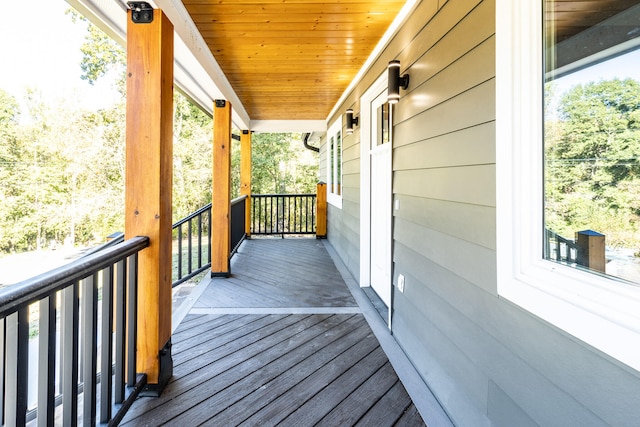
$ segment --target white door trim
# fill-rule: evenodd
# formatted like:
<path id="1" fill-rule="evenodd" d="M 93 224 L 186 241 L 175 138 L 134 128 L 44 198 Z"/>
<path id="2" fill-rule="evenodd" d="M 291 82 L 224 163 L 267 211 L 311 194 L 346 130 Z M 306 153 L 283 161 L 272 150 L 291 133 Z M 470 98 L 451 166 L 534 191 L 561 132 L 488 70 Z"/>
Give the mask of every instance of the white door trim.
<path id="1" fill-rule="evenodd" d="M 387 76 L 384 72 L 363 95 L 360 100 L 361 111 L 360 112 L 361 127 L 360 160 L 361 167 L 360 174 L 360 287 L 368 287 L 371 285 L 370 280 L 370 251 L 371 239 L 370 235 L 371 223 L 370 219 L 371 203 L 370 191 L 371 187 L 370 152 L 371 126 L 372 120 L 369 106 L 373 101 L 387 86 Z"/>

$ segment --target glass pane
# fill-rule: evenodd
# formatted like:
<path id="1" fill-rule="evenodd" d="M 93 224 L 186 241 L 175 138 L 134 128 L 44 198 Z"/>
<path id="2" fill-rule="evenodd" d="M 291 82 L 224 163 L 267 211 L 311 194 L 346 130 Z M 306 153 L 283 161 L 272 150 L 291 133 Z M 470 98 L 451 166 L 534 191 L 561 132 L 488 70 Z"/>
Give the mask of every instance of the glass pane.
<path id="1" fill-rule="evenodd" d="M 377 139 L 376 144 L 381 145 L 389 142 L 389 103 L 384 103 L 378 107 L 377 114 L 379 118 L 378 122 L 380 126 L 377 133 Z"/>
<path id="2" fill-rule="evenodd" d="M 330 169 L 328 174 L 330 182 L 329 183 L 330 193 L 335 193 L 334 186 L 334 169 L 335 161 L 334 157 L 335 153 L 335 147 L 334 138 L 332 135 L 330 138 L 330 143 L 329 154 L 330 158 L 327 167 Z"/>
<path id="3" fill-rule="evenodd" d="M 341 169 L 342 155 L 341 137 L 341 133 L 336 134 L 336 159 L 337 157 L 336 166 L 336 194 L 341 196 L 341 176 L 342 172 Z"/>
<path id="4" fill-rule="evenodd" d="M 640 7 L 637 1 L 602 2 L 598 7 L 588 11 L 562 8 L 566 1 L 545 1 L 544 174 L 544 255 L 546 259 L 635 282 L 640 283 L 640 51 Z"/>

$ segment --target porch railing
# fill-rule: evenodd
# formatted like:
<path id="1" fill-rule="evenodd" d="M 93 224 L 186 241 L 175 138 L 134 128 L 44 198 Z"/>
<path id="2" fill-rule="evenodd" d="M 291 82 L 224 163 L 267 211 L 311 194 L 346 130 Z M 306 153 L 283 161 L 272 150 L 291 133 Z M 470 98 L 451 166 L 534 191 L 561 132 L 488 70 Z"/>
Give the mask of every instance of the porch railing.
<path id="1" fill-rule="evenodd" d="M 174 287 L 183 282 L 191 278 L 210 267 L 211 263 L 211 203 L 205 206 L 173 224 L 174 242 L 174 249 L 172 283 Z"/>
<path id="2" fill-rule="evenodd" d="M 79 414 L 83 425 L 95 425 L 97 417 L 101 423 L 117 424 L 146 382 L 146 375 L 137 375 L 135 371 L 136 325 L 137 253 L 150 245 L 148 237 L 135 237 L 124 242 L 35 277 L 0 290 L 0 385 L 4 384 L 0 409 L 3 424 L 23 426 L 29 420 L 37 417 L 39 425 L 54 425 L 59 418 L 65 426 L 77 425 Z M 82 393 L 82 411 L 79 410 L 79 393 Z M 29 382 L 29 378 L 38 378 L 37 382 Z M 37 333 L 38 339 L 30 340 Z"/>
<path id="3" fill-rule="evenodd" d="M 173 283 L 174 287 L 204 271 L 211 266 L 211 203 L 205 206 L 177 222 L 173 226 L 173 230 L 175 242 L 173 261 Z M 244 228 L 246 211 L 245 207 L 247 196 L 241 196 L 231 201 L 231 251 L 230 256 L 235 252 L 242 241 L 246 236 Z"/>
<path id="4" fill-rule="evenodd" d="M 584 267 L 589 269 L 606 273 L 606 254 L 605 235 L 591 230 L 584 230 L 576 232 L 576 240 L 567 239 L 546 228 L 544 244 L 545 257 L 550 260 L 569 265 L 573 267 Z"/>
<path id="5" fill-rule="evenodd" d="M 252 209 L 251 235 L 283 235 L 300 234 L 316 234 L 316 194 L 294 194 L 290 195 L 274 194 L 268 194 L 266 195 L 251 195 Z"/>
<path id="6" fill-rule="evenodd" d="M 231 252 L 230 256 L 236 252 L 240 244 L 246 237 L 245 227 L 246 221 L 245 219 L 246 215 L 246 208 L 247 196 L 243 195 L 231 201 Z"/>
<path id="7" fill-rule="evenodd" d="M 570 265 L 576 265 L 578 257 L 578 248 L 574 240 L 568 239 L 546 228 L 545 233 L 545 238 L 544 242 L 545 246 L 545 252 L 547 259 Z"/>

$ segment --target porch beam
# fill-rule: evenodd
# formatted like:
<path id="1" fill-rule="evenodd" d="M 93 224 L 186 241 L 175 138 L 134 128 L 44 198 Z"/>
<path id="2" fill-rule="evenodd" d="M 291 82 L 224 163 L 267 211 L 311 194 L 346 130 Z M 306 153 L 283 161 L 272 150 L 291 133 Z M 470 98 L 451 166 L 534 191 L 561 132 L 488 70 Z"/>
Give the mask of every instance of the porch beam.
<path id="1" fill-rule="evenodd" d="M 211 276 L 229 277 L 230 273 L 229 257 L 231 249 L 231 226 L 230 222 L 231 214 L 231 142 L 232 138 L 231 119 L 232 110 L 231 103 L 225 100 L 218 100 L 214 101 L 213 140 L 212 202 L 211 217 L 212 221 L 211 262 Z"/>
<path id="2" fill-rule="evenodd" d="M 252 167 L 251 138 L 251 131 L 243 129 L 240 140 L 241 144 L 240 179 L 240 194 L 247 196 L 246 202 L 245 225 L 245 232 L 247 237 L 250 237 L 251 225 L 251 171 Z"/>
<path id="3" fill-rule="evenodd" d="M 136 369 L 138 373 L 146 373 L 148 379 L 147 394 L 159 394 L 172 376 L 173 366 L 170 349 L 172 300 L 172 179 L 173 149 L 172 145 L 173 111 L 173 26 L 161 10 L 155 10 L 152 23 L 132 23 L 130 10 L 127 19 L 127 67 L 125 237 L 149 236 L 150 246 L 139 253 L 138 273 L 137 336 Z"/>

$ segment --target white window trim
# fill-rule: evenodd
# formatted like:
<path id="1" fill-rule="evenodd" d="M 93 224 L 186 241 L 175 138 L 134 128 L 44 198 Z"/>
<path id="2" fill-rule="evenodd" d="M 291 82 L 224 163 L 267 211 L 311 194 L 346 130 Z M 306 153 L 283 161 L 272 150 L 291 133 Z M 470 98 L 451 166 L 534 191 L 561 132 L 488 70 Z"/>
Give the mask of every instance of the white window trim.
<path id="1" fill-rule="evenodd" d="M 542 0 L 496 0 L 496 126 L 497 264 L 498 294 L 535 315 L 640 372 L 640 287 L 557 264 L 542 258 L 543 203 L 542 144 L 543 129 L 542 104 L 543 100 L 542 73 Z"/>
<path id="2" fill-rule="evenodd" d="M 327 147 L 326 151 L 327 173 L 327 202 L 342 210 L 342 189 L 340 195 L 336 194 L 331 191 L 332 185 L 334 182 L 334 177 L 330 176 L 338 164 L 334 164 L 332 169 L 330 163 L 332 158 L 331 155 L 331 146 L 330 141 L 331 137 L 340 134 L 341 145 L 339 150 L 343 151 L 344 140 L 342 133 L 342 115 L 328 128 L 327 135 Z M 334 155 L 334 159 L 337 163 L 338 156 Z M 342 163 L 342 151 L 339 157 Z M 342 174 L 342 167 L 339 168 Z M 342 186 L 342 176 L 340 180 Z"/>

